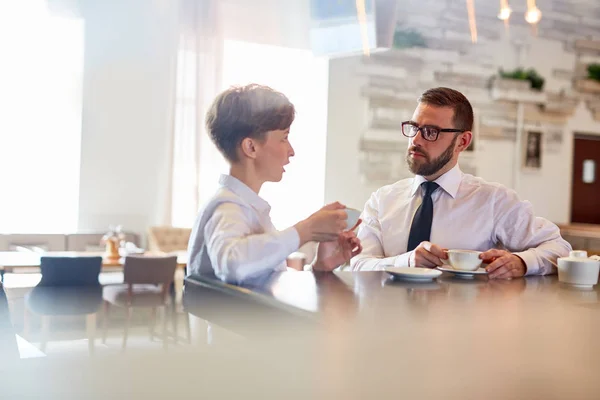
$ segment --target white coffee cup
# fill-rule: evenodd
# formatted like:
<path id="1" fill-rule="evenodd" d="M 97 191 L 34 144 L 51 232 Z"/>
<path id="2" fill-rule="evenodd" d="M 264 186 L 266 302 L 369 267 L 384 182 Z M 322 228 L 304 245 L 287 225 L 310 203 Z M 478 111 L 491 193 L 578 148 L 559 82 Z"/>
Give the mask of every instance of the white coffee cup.
<path id="1" fill-rule="evenodd" d="M 558 273 L 559 281 L 579 287 L 584 288 L 591 288 L 598 283 L 600 268 L 600 261 L 595 260 L 587 257 L 587 253 L 584 251 L 571 251 L 568 257 L 558 258 Z"/>
<path id="2" fill-rule="evenodd" d="M 349 229 L 355 226 L 359 219 L 361 214 L 361 211 L 351 208 L 345 208 L 344 210 L 347 214 L 347 225 L 346 229 Z"/>
<path id="3" fill-rule="evenodd" d="M 448 262 L 455 270 L 473 271 L 477 270 L 481 265 L 482 261 L 478 256 L 482 253 L 478 251 L 468 250 L 459 250 L 456 249 L 452 250 L 447 250 L 448 258 Z"/>

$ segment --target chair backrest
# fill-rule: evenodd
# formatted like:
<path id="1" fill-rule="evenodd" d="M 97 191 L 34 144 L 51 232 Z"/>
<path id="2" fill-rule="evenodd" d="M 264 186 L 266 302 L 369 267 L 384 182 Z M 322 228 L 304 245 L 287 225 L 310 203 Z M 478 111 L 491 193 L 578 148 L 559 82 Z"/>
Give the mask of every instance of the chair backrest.
<path id="1" fill-rule="evenodd" d="M 99 276 L 102 265 L 102 257 L 43 257 L 40 258 L 40 265 L 42 276 L 39 286 L 84 286 L 99 285 Z"/>
<path id="2" fill-rule="evenodd" d="M 179 228 L 167 226 L 156 226 L 154 227 L 150 227 L 148 233 L 148 250 L 151 251 L 169 252 L 186 250 L 191 233 L 191 229 L 187 228 Z"/>
<path id="3" fill-rule="evenodd" d="M 157 284 L 170 285 L 174 279 L 174 275 L 177 264 L 177 256 L 159 256 L 155 257 L 145 256 L 126 256 L 124 264 L 124 282 L 128 284 Z"/>
<path id="4" fill-rule="evenodd" d="M 94 286 L 64 287 L 41 287 L 38 285 L 31 290 L 25 297 L 26 301 L 26 306 L 33 312 L 39 315 L 82 315 L 96 313 L 102 304 L 102 298 L 103 288 L 99 285 Z"/>

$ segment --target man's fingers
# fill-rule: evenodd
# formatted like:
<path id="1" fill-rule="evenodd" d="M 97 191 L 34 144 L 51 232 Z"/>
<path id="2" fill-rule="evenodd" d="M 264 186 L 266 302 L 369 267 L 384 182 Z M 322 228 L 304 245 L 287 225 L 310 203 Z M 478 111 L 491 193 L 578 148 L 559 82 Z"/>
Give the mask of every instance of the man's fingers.
<path id="1" fill-rule="evenodd" d="M 438 266 L 443 265 L 443 263 L 440 258 L 434 254 L 430 252 L 421 252 L 421 256 L 434 266 Z"/>
<path id="2" fill-rule="evenodd" d="M 512 270 L 509 265 L 505 265 L 497 270 L 493 274 L 488 277 L 491 279 L 512 279 L 513 275 Z"/>
<path id="3" fill-rule="evenodd" d="M 481 253 L 479 257 L 483 260 L 490 260 L 492 259 L 501 257 L 506 254 L 506 251 L 497 249 L 491 249 L 489 250 Z"/>
<path id="4" fill-rule="evenodd" d="M 501 267 L 511 260 L 507 257 L 503 256 L 503 257 L 498 258 L 486 267 L 486 272 L 487 270 L 488 274 L 494 273 L 497 269 Z"/>
<path id="5" fill-rule="evenodd" d="M 441 260 L 442 259 L 447 259 L 447 254 L 444 250 L 444 249 L 437 245 L 433 244 L 432 246 L 431 244 L 431 248 L 430 252 L 434 255 Z"/>
<path id="6" fill-rule="evenodd" d="M 440 265 L 442 265 L 441 260 L 437 257 L 430 253 L 425 251 L 421 251 L 415 255 L 415 267 L 435 268 Z"/>
<path id="7" fill-rule="evenodd" d="M 447 255 L 444 249 L 437 245 L 426 241 L 421 243 L 419 247 L 421 247 L 428 252 L 432 254 L 439 259 L 446 259 Z"/>

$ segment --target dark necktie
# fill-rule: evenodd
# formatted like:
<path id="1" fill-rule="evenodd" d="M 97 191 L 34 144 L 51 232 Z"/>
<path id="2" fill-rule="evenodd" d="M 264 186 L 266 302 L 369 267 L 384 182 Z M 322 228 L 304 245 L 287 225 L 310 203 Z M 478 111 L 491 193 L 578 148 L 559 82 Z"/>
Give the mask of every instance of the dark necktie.
<path id="1" fill-rule="evenodd" d="M 432 193 L 440 186 L 437 183 L 428 181 L 421 184 L 425 192 L 422 203 L 416 211 L 410 230 L 407 251 L 413 251 L 421 242 L 430 240 L 431 228 L 433 216 L 433 201 L 431 197 Z"/>

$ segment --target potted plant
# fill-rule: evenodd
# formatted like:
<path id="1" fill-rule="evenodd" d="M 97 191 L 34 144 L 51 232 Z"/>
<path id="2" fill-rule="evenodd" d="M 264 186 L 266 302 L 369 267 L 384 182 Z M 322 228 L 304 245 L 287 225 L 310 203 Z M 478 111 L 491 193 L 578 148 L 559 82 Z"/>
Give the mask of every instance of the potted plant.
<path id="1" fill-rule="evenodd" d="M 596 63 L 592 63 L 587 66 L 587 77 L 576 81 L 576 88 L 580 91 L 588 93 L 592 93 L 596 94 L 600 93 L 600 64 Z"/>
<path id="2" fill-rule="evenodd" d="M 545 80 L 535 69 L 531 68 L 526 70 L 523 68 L 516 68 L 515 70 L 509 71 L 505 71 L 502 69 L 500 69 L 499 74 L 501 78 L 525 81 L 528 81 L 531 89 L 538 91 L 542 91 L 544 86 Z"/>
<path id="3" fill-rule="evenodd" d="M 594 64 L 589 64 L 587 68 L 588 74 L 588 79 L 591 79 L 600 82 L 600 64 L 596 63 L 592 63 Z"/>

